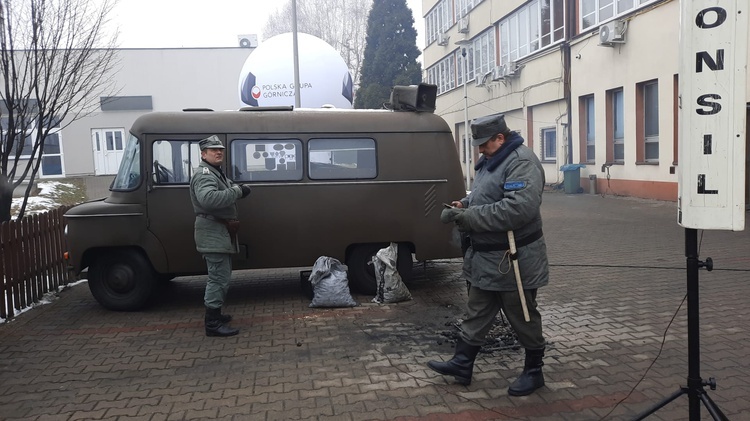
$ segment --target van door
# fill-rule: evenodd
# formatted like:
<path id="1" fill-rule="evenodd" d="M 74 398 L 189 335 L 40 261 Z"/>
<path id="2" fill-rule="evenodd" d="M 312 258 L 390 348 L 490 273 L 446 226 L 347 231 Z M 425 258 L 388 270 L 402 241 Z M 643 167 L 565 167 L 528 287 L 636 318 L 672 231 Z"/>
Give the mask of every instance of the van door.
<path id="1" fill-rule="evenodd" d="M 145 143 L 150 149 L 143 154 L 147 157 L 146 166 L 151 187 L 147 196 L 149 229 L 163 246 L 168 262 L 168 272 L 174 275 L 200 273 L 205 273 L 205 265 L 195 246 L 193 230 L 195 216 L 190 198 L 189 187 L 190 178 L 200 162 L 200 152 L 198 146 L 198 138 L 167 136 L 151 138 Z"/>

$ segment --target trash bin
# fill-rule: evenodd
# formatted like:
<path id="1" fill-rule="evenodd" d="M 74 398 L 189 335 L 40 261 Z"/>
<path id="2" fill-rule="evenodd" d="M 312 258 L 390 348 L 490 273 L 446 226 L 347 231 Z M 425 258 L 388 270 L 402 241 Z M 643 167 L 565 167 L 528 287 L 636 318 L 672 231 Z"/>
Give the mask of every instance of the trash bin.
<path id="1" fill-rule="evenodd" d="M 564 174 L 564 192 L 568 194 L 580 193 L 584 192 L 580 185 L 580 169 L 586 166 L 582 164 L 567 164 L 560 167 L 560 169 Z"/>
<path id="2" fill-rule="evenodd" d="M 589 193 L 594 195 L 597 194 L 597 178 L 596 174 L 590 174 L 589 177 Z"/>

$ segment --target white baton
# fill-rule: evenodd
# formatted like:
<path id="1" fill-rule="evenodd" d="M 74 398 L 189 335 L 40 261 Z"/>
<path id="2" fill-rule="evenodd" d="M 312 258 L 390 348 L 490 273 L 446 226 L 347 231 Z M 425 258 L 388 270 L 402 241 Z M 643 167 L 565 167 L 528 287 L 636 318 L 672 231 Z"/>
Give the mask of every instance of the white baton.
<path id="1" fill-rule="evenodd" d="M 514 270 L 515 276 L 516 281 L 521 303 L 525 321 L 528 322 L 530 321 L 527 305 L 524 292 L 518 264 L 517 259 L 518 258 L 517 253 L 514 235 L 512 229 L 507 232 L 510 249 L 510 255 L 509 259 Z"/>

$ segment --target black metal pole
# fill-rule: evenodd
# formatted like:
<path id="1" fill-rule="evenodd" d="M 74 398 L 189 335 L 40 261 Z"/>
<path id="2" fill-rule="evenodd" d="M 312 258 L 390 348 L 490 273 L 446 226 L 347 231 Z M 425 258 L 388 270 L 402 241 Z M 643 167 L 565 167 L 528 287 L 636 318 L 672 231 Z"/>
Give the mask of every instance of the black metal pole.
<path id="1" fill-rule="evenodd" d="M 710 271 L 714 267 L 711 259 L 707 258 L 705 263 L 699 260 L 698 250 L 697 229 L 685 228 L 685 247 L 687 282 L 688 350 L 688 369 L 687 386 L 681 388 L 671 395 L 637 416 L 634 421 L 643 420 L 683 394 L 687 394 L 689 398 L 689 421 L 700 421 L 700 406 L 702 402 L 714 420 L 719 421 L 728 421 L 728 419 L 703 389 L 704 383 L 700 375 L 700 346 L 699 303 L 699 269 L 704 266 Z M 709 378 L 708 384 L 715 390 L 715 383 L 713 378 Z"/>
<path id="2" fill-rule="evenodd" d="M 697 234 L 697 229 L 685 228 L 685 250 L 687 273 L 687 297 L 688 339 L 688 370 L 687 385 L 689 401 L 689 421 L 700 421 L 700 413 L 702 382 L 700 375 L 700 343 L 699 312 L 699 268 Z"/>

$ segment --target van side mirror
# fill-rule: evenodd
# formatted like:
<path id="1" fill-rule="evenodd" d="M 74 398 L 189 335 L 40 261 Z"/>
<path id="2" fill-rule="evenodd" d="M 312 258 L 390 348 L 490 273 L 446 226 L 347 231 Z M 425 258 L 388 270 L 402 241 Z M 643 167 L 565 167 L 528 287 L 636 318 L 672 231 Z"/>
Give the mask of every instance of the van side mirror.
<path id="1" fill-rule="evenodd" d="M 407 111 L 430 112 L 435 112 L 435 107 L 437 92 L 437 85 L 421 83 L 417 85 L 401 86 L 394 86 L 391 93 L 389 108 L 395 111 Z"/>

